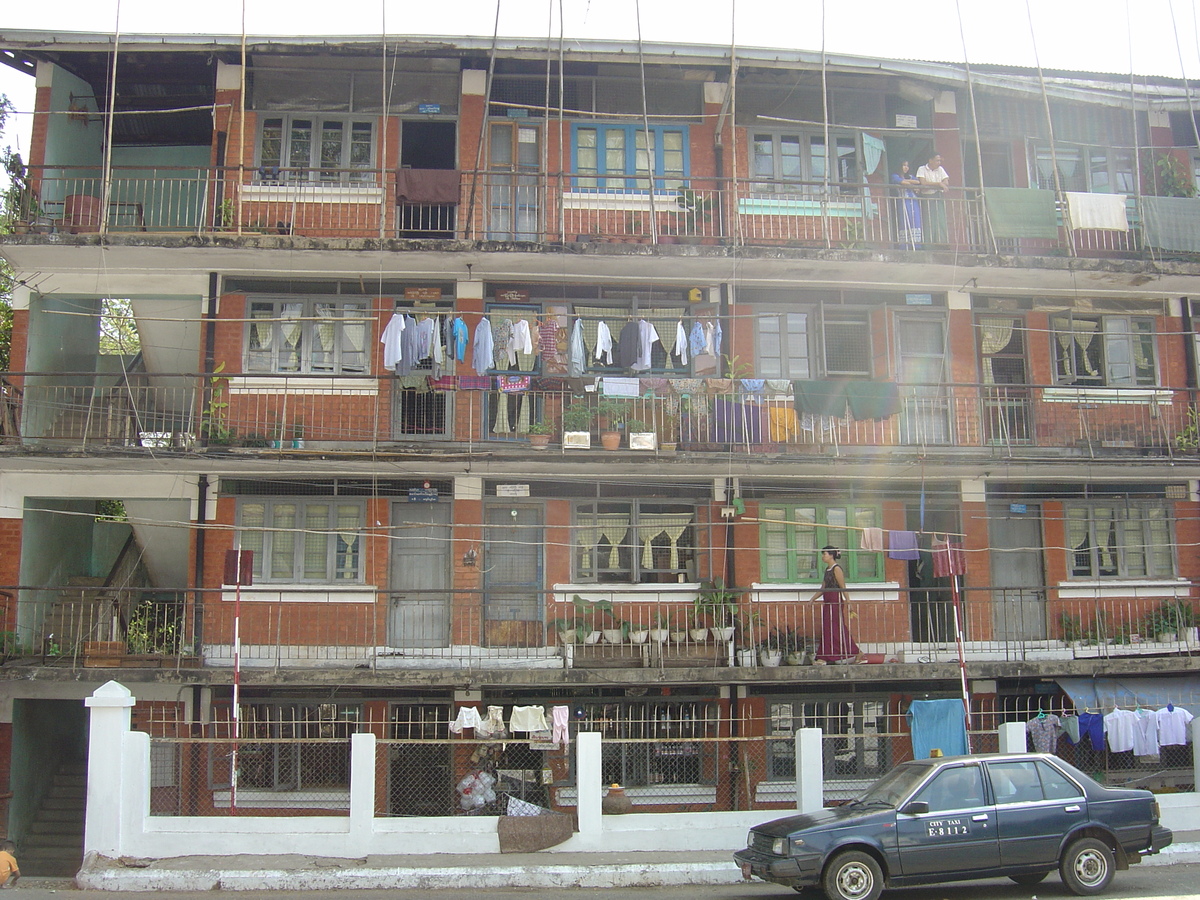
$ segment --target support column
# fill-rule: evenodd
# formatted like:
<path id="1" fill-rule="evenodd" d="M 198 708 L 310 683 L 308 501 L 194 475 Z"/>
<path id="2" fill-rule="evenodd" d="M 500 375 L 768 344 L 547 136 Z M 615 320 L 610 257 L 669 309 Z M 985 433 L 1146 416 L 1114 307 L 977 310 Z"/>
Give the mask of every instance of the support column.
<path id="1" fill-rule="evenodd" d="M 84 854 L 93 851 L 110 858 L 121 856 L 121 828 L 124 793 L 122 751 L 125 736 L 131 728 L 131 710 L 136 701 L 129 690 L 115 681 L 109 681 L 84 700 L 90 710 Z"/>
<path id="2" fill-rule="evenodd" d="M 376 782 L 376 736 L 371 733 L 356 733 L 351 735 L 349 815 L 350 846 L 367 846 L 373 826 Z"/>
<path id="3" fill-rule="evenodd" d="M 823 808 L 823 774 L 822 731 L 818 728 L 801 728 L 795 732 L 795 765 L 796 807 L 798 812 L 805 813 L 817 811 Z"/>
<path id="4" fill-rule="evenodd" d="M 1027 748 L 1026 727 L 1025 723 L 1017 722 L 1003 723 L 999 729 L 999 753 L 1025 753 Z"/>
<path id="5" fill-rule="evenodd" d="M 602 755 L 602 745 L 601 734 L 597 732 L 583 732 L 578 735 L 576 746 L 576 775 L 578 827 L 580 835 L 599 836 L 603 829 L 601 807 L 603 788 L 601 781 L 602 771 L 601 761 Z"/>

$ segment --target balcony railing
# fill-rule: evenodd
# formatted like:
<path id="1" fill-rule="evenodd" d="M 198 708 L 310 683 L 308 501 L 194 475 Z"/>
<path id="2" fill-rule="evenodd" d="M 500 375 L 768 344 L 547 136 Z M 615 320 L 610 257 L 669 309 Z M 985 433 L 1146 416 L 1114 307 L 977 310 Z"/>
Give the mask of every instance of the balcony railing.
<path id="1" fill-rule="evenodd" d="M 435 238 L 543 242 L 687 243 L 910 251 L 925 250 L 1042 255 L 1129 256 L 1143 251 L 1140 198 L 1129 197 L 1124 229 L 1072 229 L 1064 195 L 1058 198 L 1052 222 L 1043 222 L 1035 237 L 1011 237 L 1011 230 L 993 228 L 985 191 L 955 188 L 936 198 L 907 197 L 891 185 L 693 178 L 686 188 L 640 185 L 602 186 L 596 177 L 570 173 L 433 170 L 368 171 L 359 169 L 114 168 L 106 181 L 100 168 L 34 167 L 18 214 L 19 229 L 70 233 L 119 232 L 294 235 L 323 238 Z"/>
<path id="2" fill-rule="evenodd" d="M 332 667 L 419 668 L 760 667 L 838 664 L 838 656 L 821 642 L 830 626 L 821 600 L 810 601 L 815 584 L 764 584 L 738 590 L 730 603 L 697 607 L 695 586 L 572 584 L 546 591 L 530 589 L 516 606 L 477 590 L 400 595 L 366 586 L 361 599 L 351 603 L 319 587 L 272 592 L 266 584 L 244 593 L 240 607 L 241 664 L 248 668 Z M 957 618 L 950 587 L 902 588 L 894 583 L 851 584 L 841 617 L 866 664 L 951 663 L 957 661 L 960 632 L 966 662 L 1058 661 L 1135 656 L 1200 655 L 1195 583 L 1168 578 L 1002 588 L 976 584 L 962 589 Z M 19 601 L 21 625 L 6 652 L 8 659 L 30 665 L 127 667 L 200 665 L 226 669 L 234 664 L 235 605 L 227 591 L 65 588 Z M 513 618 L 510 605 L 523 611 Z"/>
<path id="3" fill-rule="evenodd" d="M 402 380 L 316 376 L 221 376 L 219 402 L 212 402 L 212 379 L 197 375 L 145 375 L 135 384 L 97 385 L 95 375 L 8 373 L 23 380 L 24 388 L 0 391 L 0 443 L 20 443 L 35 449 L 83 451 L 113 448 L 159 452 L 240 449 L 271 451 L 443 442 L 467 444 L 525 442 L 532 424 L 548 423 L 556 433 L 565 407 L 579 401 L 565 390 L 529 390 L 517 393 L 457 388 L 455 377 L 444 378 L 422 390 Z M 1196 457 L 1195 424 L 1189 390 L 981 384 L 902 385 L 834 417 L 804 411 L 787 383 L 752 383 L 752 391 L 729 379 L 676 379 L 650 378 L 642 396 L 622 400 L 623 419 L 654 434 L 658 451 L 806 454 L 854 453 L 861 449 L 911 447 L 950 454 L 975 453 L 1016 458 L 1047 449 L 1063 457 L 1103 458 L 1124 455 L 1154 458 Z M 589 427 L 596 438 L 602 421 L 594 414 Z M 599 414 L 595 396 L 582 402 Z"/>

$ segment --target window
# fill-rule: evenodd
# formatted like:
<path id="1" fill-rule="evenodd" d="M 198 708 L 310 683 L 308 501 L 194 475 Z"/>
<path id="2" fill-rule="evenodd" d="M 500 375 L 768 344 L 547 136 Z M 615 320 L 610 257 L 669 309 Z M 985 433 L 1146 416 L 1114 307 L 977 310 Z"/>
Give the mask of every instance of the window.
<path id="1" fill-rule="evenodd" d="M 259 155 L 260 177 L 268 181 L 314 181 L 333 184 L 373 181 L 374 121 L 344 117 L 288 115 L 262 117 L 259 138 Z"/>
<path id="2" fill-rule="evenodd" d="M 360 708 L 357 704 L 316 703 L 302 704 L 242 703 L 240 713 L 239 788 L 274 791 L 325 789 L 349 791 L 350 735 L 359 730 Z"/>
<path id="3" fill-rule="evenodd" d="M 823 192 L 829 156 L 826 147 L 824 134 L 787 134 L 755 132 L 752 139 L 751 179 L 755 182 L 752 190 L 763 192 Z M 830 140 L 834 148 L 834 161 L 828 173 L 831 190 L 843 193 L 857 193 L 863 180 L 857 137 L 853 134 L 830 132 Z"/>
<path id="4" fill-rule="evenodd" d="M 317 300 L 254 300 L 250 302 L 245 344 L 246 348 L 245 371 L 255 373 L 360 375 L 366 373 L 369 311 L 367 301 Z"/>
<path id="5" fill-rule="evenodd" d="M 984 791 L 981 767 L 977 765 L 955 767 L 944 769 L 912 799 L 927 802 L 930 813 L 974 808 L 984 805 Z"/>
<path id="6" fill-rule="evenodd" d="M 720 714 L 717 704 L 698 702 L 665 702 L 661 703 L 605 703 L 585 706 L 586 717 L 578 723 L 578 731 L 597 731 L 603 735 L 602 764 L 603 783 L 638 787 L 657 784 L 715 784 L 718 779 L 717 754 L 718 744 L 710 739 L 718 737 Z"/>
<path id="7" fill-rule="evenodd" d="M 1056 379 L 1059 384 L 1114 386 L 1152 386 L 1156 384 L 1156 369 L 1154 351 L 1154 320 L 1149 317 L 1111 316 L 1082 316 L 1065 314 L 1051 317 L 1054 346 Z"/>
<path id="8" fill-rule="evenodd" d="M 836 375 L 871 376 L 871 346 L 869 338 L 869 324 L 865 314 L 841 310 L 822 310 L 809 312 L 767 313 L 757 317 L 758 339 L 758 364 L 761 375 L 766 378 L 812 379 Z"/>
<path id="9" fill-rule="evenodd" d="M 361 555 L 365 512 L 362 502 L 347 502 L 343 500 L 278 498 L 258 500 L 243 499 L 239 506 L 239 548 L 254 552 L 253 574 L 255 582 L 276 583 L 361 583 L 363 579 Z"/>
<path id="10" fill-rule="evenodd" d="M 1108 503 L 1097 503 L 1086 505 L 1068 505 L 1065 511 L 1071 577 L 1144 577 L 1163 578 L 1172 577 L 1175 573 L 1171 529 L 1163 503 L 1115 501 Z"/>
<path id="11" fill-rule="evenodd" d="M 101 302 L 101 311 L 99 325 L 99 354 L 134 357 L 141 351 L 140 339 L 131 299 L 103 298 Z"/>
<path id="12" fill-rule="evenodd" d="M 853 549 L 859 542 L 857 529 L 881 526 L 881 509 L 877 506 L 798 506 L 764 505 L 761 514 L 763 519 L 770 520 L 761 524 L 761 576 L 764 581 L 773 583 L 820 582 L 824 571 L 820 558 L 820 548 L 832 544 L 842 549 L 841 562 L 847 581 L 880 581 L 883 576 L 883 553 Z"/>
<path id="13" fill-rule="evenodd" d="M 577 505 L 575 512 L 575 566 L 577 580 L 607 583 L 674 583 L 693 580 L 695 575 L 694 508 L 690 505 L 636 501 L 606 501 Z"/>
<path id="14" fill-rule="evenodd" d="M 893 767 L 889 736 L 888 705 L 883 699 L 836 700 L 805 702 L 794 700 L 767 703 L 768 727 L 766 780 L 795 782 L 795 731 L 806 727 L 822 729 L 823 772 L 827 782 L 850 780 L 855 783 L 852 797 L 861 793 L 861 778 L 878 778 Z"/>
<path id="15" fill-rule="evenodd" d="M 620 190 L 627 189 L 648 190 L 651 158 L 656 189 L 675 188 L 683 184 L 688 172 L 687 131 L 679 127 L 650 126 L 649 133 L 642 125 L 575 124 L 573 128 L 573 163 L 576 176 L 574 183 L 577 188 Z"/>
<path id="16" fill-rule="evenodd" d="M 1036 144 L 1035 149 L 1034 186 L 1041 189 L 1086 192 L 1129 194 L 1137 192 L 1133 150 L 1069 144 L 1056 144 L 1053 156 L 1049 144 Z M 1058 165 L 1059 185 L 1055 185 L 1054 162 Z"/>

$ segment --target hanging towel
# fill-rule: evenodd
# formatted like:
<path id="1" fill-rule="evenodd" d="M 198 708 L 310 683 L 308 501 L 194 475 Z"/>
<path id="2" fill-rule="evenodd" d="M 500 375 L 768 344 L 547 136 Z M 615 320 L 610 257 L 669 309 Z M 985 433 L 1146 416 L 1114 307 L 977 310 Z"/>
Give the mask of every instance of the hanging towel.
<path id="1" fill-rule="evenodd" d="M 1032 238 L 1057 239 L 1059 235 L 1058 216 L 1054 191 L 1035 189 L 988 187 L 984 197 L 994 236 L 998 238 Z"/>
<path id="2" fill-rule="evenodd" d="M 910 728 L 914 760 L 929 758 L 931 749 L 940 749 L 944 756 L 963 755 L 967 753 L 967 737 L 963 701 L 959 699 L 941 699 L 937 700 L 920 700 L 912 702 L 906 715 Z"/>
<path id="3" fill-rule="evenodd" d="M 549 730 L 549 725 L 545 722 L 544 707 L 540 706 L 514 706 L 510 719 L 509 728 L 513 733 L 522 732 L 544 731 Z"/>
<path id="4" fill-rule="evenodd" d="M 611 377 L 600 378 L 602 395 L 608 397 L 616 397 L 635 398 L 640 396 L 640 383 L 639 378 Z"/>
<path id="5" fill-rule="evenodd" d="M 834 380 L 817 380 L 813 381 L 793 381 L 793 402 L 797 412 L 823 416 L 841 417 L 845 414 L 846 406 L 845 382 Z"/>
<path id="6" fill-rule="evenodd" d="M 851 413 L 856 420 L 876 420 L 890 417 L 902 411 L 898 386 L 893 382 L 850 381 L 845 383 L 846 400 Z"/>
<path id="7" fill-rule="evenodd" d="M 492 378 L 489 376 L 474 376 L 465 375 L 457 377 L 458 390 L 491 390 L 493 386 Z"/>
<path id="8" fill-rule="evenodd" d="M 880 552 L 884 550 L 883 537 L 883 529 L 875 527 L 868 527 L 863 529 L 861 536 L 860 550 L 875 552 Z"/>
<path id="9" fill-rule="evenodd" d="M 911 531 L 889 531 L 888 558 L 900 560 L 916 560 L 920 558 L 917 543 L 917 535 Z"/>
<path id="10" fill-rule="evenodd" d="M 478 729 L 483 721 L 477 708 L 468 706 L 460 707 L 456 718 L 450 723 L 449 728 L 450 732 L 457 734 L 461 734 L 465 728 Z"/>
<path id="11" fill-rule="evenodd" d="M 497 386 L 500 391 L 506 393 L 517 393 L 525 391 L 529 389 L 531 380 L 530 376 L 497 376 Z"/>
<path id="12" fill-rule="evenodd" d="M 1143 236 L 1147 246 L 1168 250 L 1190 252 L 1200 252 L 1200 198 L 1160 197 L 1142 197 Z"/>
<path id="13" fill-rule="evenodd" d="M 965 553 L 961 543 L 942 540 L 934 540 L 931 545 L 931 553 L 933 557 L 934 577 L 947 577 L 955 575 L 964 575 L 966 571 L 966 562 Z"/>
<path id="14" fill-rule="evenodd" d="M 1126 210 L 1126 194 L 1117 194 L 1067 192 L 1066 195 L 1071 226 L 1076 229 L 1128 231 L 1128 224 Z"/>

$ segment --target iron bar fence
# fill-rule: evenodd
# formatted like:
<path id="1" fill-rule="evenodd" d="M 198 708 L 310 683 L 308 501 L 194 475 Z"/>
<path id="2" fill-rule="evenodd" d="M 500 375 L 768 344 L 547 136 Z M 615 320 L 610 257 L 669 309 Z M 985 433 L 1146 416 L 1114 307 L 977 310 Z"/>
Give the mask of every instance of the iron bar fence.
<path id="1" fill-rule="evenodd" d="M 105 232 L 297 235 L 306 237 L 429 238 L 546 242 L 575 241 L 676 244 L 687 243 L 909 251 L 937 250 L 1034 255 L 1138 256 L 1143 252 L 1141 197 L 1129 195 L 1125 230 L 1071 229 L 1066 195 L 1055 196 L 1055 221 L 1041 229 L 1053 236 L 1035 238 L 995 236 L 989 222 L 986 189 L 951 189 L 934 198 L 916 198 L 889 184 L 756 179 L 739 181 L 697 177 L 673 187 L 655 185 L 653 199 L 646 180 L 633 179 L 633 185 L 598 187 L 596 178 L 588 174 L 452 170 L 423 173 L 345 169 L 158 167 L 113 167 L 107 193 L 100 167 L 32 167 L 16 219 L 18 231 L 81 233 Z"/>

